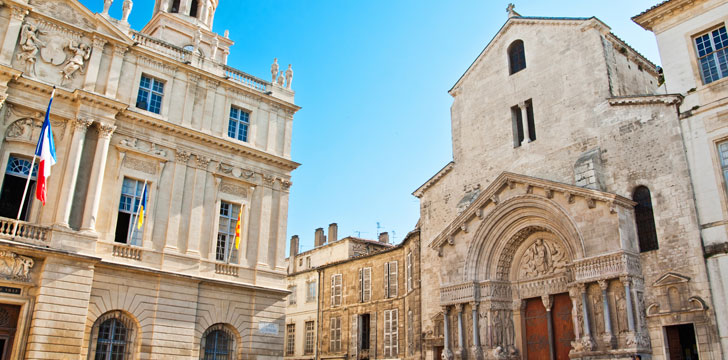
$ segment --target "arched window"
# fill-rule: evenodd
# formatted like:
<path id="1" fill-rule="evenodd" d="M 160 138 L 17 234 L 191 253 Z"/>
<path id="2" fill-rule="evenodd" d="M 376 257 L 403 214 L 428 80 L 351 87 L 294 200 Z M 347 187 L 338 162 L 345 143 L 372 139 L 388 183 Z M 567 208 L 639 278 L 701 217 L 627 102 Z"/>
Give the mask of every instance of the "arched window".
<path id="1" fill-rule="evenodd" d="M 116 310 L 106 313 L 97 319 L 92 328 L 92 335 L 90 347 L 89 348 L 89 359 L 102 360 L 132 359 L 135 351 L 136 328 L 135 322 L 121 311 Z"/>
<path id="2" fill-rule="evenodd" d="M 522 40 L 516 40 L 509 46 L 507 51 L 508 53 L 510 74 L 513 74 L 521 70 L 526 68 L 526 61 L 525 57 L 524 44 Z"/>
<path id="3" fill-rule="evenodd" d="M 235 360 L 237 355 L 236 346 L 236 335 L 230 327 L 225 324 L 220 323 L 212 326 L 206 330 L 201 339 L 201 346 L 200 359 L 205 360 Z"/>
<path id="4" fill-rule="evenodd" d="M 633 199 L 637 204 L 635 207 L 635 218 L 639 242 L 640 252 L 644 252 L 659 249 L 657 238 L 652 204 L 650 192 L 648 188 L 644 186 L 639 186 L 634 190 Z"/>

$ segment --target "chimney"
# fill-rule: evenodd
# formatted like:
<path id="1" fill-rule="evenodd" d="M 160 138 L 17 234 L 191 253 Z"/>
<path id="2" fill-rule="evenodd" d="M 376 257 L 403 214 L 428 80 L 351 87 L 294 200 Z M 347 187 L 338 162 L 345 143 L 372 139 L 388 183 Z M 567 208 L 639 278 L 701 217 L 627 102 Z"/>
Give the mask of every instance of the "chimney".
<path id="1" fill-rule="evenodd" d="M 299 252 L 299 236 L 297 235 L 293 235 L 290 240 L 290 257 L 293 261 L 295 257 L 296 256 L 297 256 Z"/>
<path id="2" fill-rule="evenodd" d="M 326 237 L 324 234 L 323 228 L 317 228 L 315 231 L 315 245 L 316 247 L 325 245 L 326 243 Z"/>
<path id="3" fill-rule="evenodd" d="M 379 234 L 379 242 L 386 244 L 389 244 L 389 237 L 388 232 L 383 232 Z"/>
<path id="4" fill-rule="evenodd" d="M 338 231 L 338 227 L 337 223 L 330 223 L 328 229 L 328 239 L 329 243 L 332 243 L 338 241 L 338 234 L 337 236 Z"/>

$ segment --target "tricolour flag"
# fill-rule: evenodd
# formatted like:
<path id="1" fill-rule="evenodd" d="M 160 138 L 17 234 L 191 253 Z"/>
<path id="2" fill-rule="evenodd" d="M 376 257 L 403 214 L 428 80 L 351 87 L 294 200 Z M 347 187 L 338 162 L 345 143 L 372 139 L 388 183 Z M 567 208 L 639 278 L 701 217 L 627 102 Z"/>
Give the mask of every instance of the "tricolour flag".
<path id="1" fill-rule="evenodd" d="M 51 166 L 56 163 L 56 154 L 49 116 L 55 90 L 54 88 L 51 96 L 45 116 L 44 122 L 42 126 L 40 137 L 36 148 L 35 155 L 40 159 L 37 177 L 36 197 L 45 205 L 47 192 L 47 179 L 51 174 Z"/>
<path id="2" fill-rule="evenodd" d="M 241 225 L 243 209 L 243 206 L 241 205 L 236 225 L 235 238 L 235 250 L 239 249 L 241 234 Z"/>
<path id="3" fill-rule="evenodd" d="M 144 219 L 144 212 L 146 208 L 147 190 L 147 185 L 146 180 L 144 183 L 141 202 L 139 206 L 137 218 L 138 218 L 137 223 L 137 229 L 141 229 Z"/>

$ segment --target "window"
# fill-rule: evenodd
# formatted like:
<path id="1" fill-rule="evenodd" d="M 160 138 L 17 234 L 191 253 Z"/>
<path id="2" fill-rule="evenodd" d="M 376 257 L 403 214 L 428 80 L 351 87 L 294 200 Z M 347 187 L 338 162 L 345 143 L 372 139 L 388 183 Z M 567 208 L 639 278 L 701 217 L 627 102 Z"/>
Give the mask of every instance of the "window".
<path id="1" fill-rule="evenodd" d="M 312 257 L 308 256 L 306 258 L 306 266 L 307 268 L 311 268 L 311 258 Z"/>
<path id="2" fill-rule="evenodd" d="M 398 309 L 394 309 L 390 310 L 384 310 L 384 358 L 393 358 L 398 356 Z"/>
<path id="3" fill-rule="evenodd" d="M 331 306 L 337 306 L 341 305 L 342 289 L 342 274 L 336 274 L 331 276 Z"/>
<path id="4" fill-rule="evenodd" d="M 316 281 L 312 281 L 307 283 L 306 302 L 314 302 L 316 299 L 317 288 L 317 284 Z"/>
<path id="5" fill-rule="evenodd" d="M 704 84 L 707 84 L 724 77 L 728 75 L 728 35 L 724 26 L 696 37 L 695 42 L 698 55 L 701 76 Z"/>
<path id="6" fill-rule="evenodd" d="M 135 337 L 135 328 L 133 320 L 120 311 L 116 310 L 104 314 L 97 319 L 94 324 L 91 331 L 91 336 L 88 359 L 105 360 L 130 359 L 134 351 Z"/>
<path id="7" fill-rule="evenodd" d="M 286 355 L 289 356 L 294 355 L 295 345 L 295 324 L 287 324 L 286 329 Z"/>
<path id="8" fill-rule="evenodd" d="M 718 144 L 718 148 L 719 152 L 721 168 L 723 175 L 725 186 L 728 191 L 728 141 L 725 141 Z"/>
<path id="9" fill-rule="evenodd" d="M 295 305 L 297 302 L 296 296 L 297 286 L 296 287 L 295 285 L 288 288 L 291 292 L 289 295 L 289 305 Z"/>
<path id="10" fill-rule="evenodd" d="M 189 16 L 191 17 L 195 17 L 196 18 L 197 16 L 199 4 L 197 0 L 192 0 L 190 6 L 190 12 Z"/>
<path id="11" fill-rule="evenodd" d="M 514 147 L 520 147 L 525 139 L 528 143 L 536 140 L 536 133 L 533 109 L 533 101 L 530 99 L 519 105 L 511 107 L 512 122 Z M 525 107 L 526 113 L 526 122 L 523 121 L 523 110 L 521 106 Z"/>
<path id="12" fill-rule="evenodd" d="M 407 253 L 406 258 L 406 274 L 407 290 L 408 292 L 412 291 L 413 287 L 413 277 L 412 266 L 413 268 L 412 259 L 412 255 L 411 251 Z"/>
<path id="13" fill-rule="evenodd" d="M 144 229 L 144 223 L 141 228 L 137 228 L 138 222 L 138 216 L 146 216 L 149 210 L 145 208 L 144 215 L 139 214 L 139 208 L 144 190 L 145 185 L 143 181 L 136 180 L 125 177 L 123 180 L 116 227 L 115 234 L 115 242 L 139 246 L 142 244 L 142 237 Z M 148 202 L 148 189 L 146 194 Z"/>
<path id="14" fill-rule="evenodd" d="M 22 200 L 23 193 L 30 170 L 31 161 L 13 156 L 10 156 L 8 162 L 0 193 L 0 216 L 13 219 L 17 217 Z M 34 167 L 20 218 L 22 220 L 27 220 L 30 207 L 33 197 L 34 192 L 35 178 L 37 174 L 38 163 Z"/>
<path id="15" fill-rule="evenodd" d="M 397 261 L 393 261 L 385 263 L 384 275 L 385 293 L 385 298 L 396 297 L 398 291 Z"/>
<path id="16" fill-rule="evenodd" d="M 510 75 L 517 72 L 526 68 L 526 61 L 525 57 L 524 44 L 522 40 L 515 40 L 508 48 L 507 52 L 508 54 Z"/>
<path id="17" fill-rule="evenodd" d="M 173 13 L 177 13 L 179 12 L 180 4 L 180 0 L 173 0 L 172 5 L 170 12 Z"/>
<path id="18" fill-rule="evenodd" d="M 330 317 L 330 347 L 329 352 L 337 352 L 341 351 L 341 317 Z"/>
<path id="19" fill-rule="evenodd" d="M 235 342 L 236 336 L 229 328 L 230 325 L 219 323 L 208 328 L 203 334 L 201 344 L 201 359 L 206 360 L 235 360 L 236 347 Z"/>
<path id="20" fill-rule="evenodd" d="M 633 199 L 637 204 L 635 207 L 635 218 L 639 242 L 640 252 L 644 252 L 659 249 L 657 238 L 650 192 L 648 188 L 644 186 L 638 186 L 633 193 Z"/>
<path id="21" fill-rule="evenodd" d="M 142 75 L 140 82 L 139 90 L 136 105 L 137 108 L 143 109 L 154 113 L 159 114 L 161 110 L 161 105 L 164 88 L 164 83 L 156 79 Z"/>
<path id="22" fill-rule="evenodd" d="M 238 250 L 235 247 L 235 237 L 238 215 L 240 214 L 241 206 L 223 201 L 221 202 L 216 249 L 216 260 L 237 263 Z"/>
<path id="23" fill-rule="evenodd" d="M 315 332 L 314 334 L 315 328 L 314 321 L 306 321 L 305 324 L 305 341 L 304 354 L 308 355 L 309 354 L 313 354 L 314 344 Z"/>
<path id="24" fill-rule="evenodd" d="M 359 270 L 360 294 L 360 302 L 367 302 L 371 300 L 371 267 L 366 267 L 368 268 L 363 268 Z"/>
<path id="25" fill-rule="evenodd" d="M 241 109 L 235 107 L 231 107 L 229 121 L 228 136 L 242 141 L 247 142 L 248 138 L 249 118 L 249 113 Z"/>

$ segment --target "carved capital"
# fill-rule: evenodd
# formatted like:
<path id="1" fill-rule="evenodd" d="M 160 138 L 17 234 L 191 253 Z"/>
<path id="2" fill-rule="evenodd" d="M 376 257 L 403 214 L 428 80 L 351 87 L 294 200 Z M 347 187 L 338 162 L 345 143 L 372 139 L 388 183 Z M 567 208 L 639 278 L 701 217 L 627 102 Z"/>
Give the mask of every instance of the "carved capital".
<path id="1" fill-rule="evenodd" d="M 265 184 L 269 186 L 273 186 L 275 179 L 276 178 L 272 175 L 262 174 L 262 179 L 264 183 Z"/>
<path id="2" fill-rule="evenodd" d="M 479 302 L 477 301 L 470 301 L 469 303 L 471 306 L 473 310 L 477 310 L 477 309 L 479 306 Z"/>
<path id="3" fill-rule="evenodd" d="M 117 56 L 123 56 L 128 51 L 128 47 L 115 45 L 114 48 L 114 55 Z"/>
<path id="4" fill-rule="evenodd" d="M 208 166 L 211 160 L 212 159 L 208 158 L 198 155 L 196 155 L 196 161 L 197 165 L 199 168 L 206 169 Z"/>
<path id="5" fill-rule="evenodd" d="M 551 295 L 544 295 L 540 297 L 544 306 L 547 311 L 550 311 L 553 303 L 553 299 Z"/>
<path id="6" fill-rule="evenodd" d="M 442 307 L 442 311 L 445 317 L 446 316 L 448 315 L 450 306 L 445 305 L 443 306 Z"/>
<path id="7" fill-rule="evenodd" d="M 85 132 L 88 128 L 93 122 L 93 120 L 87 118 L 79 117 L 73 120 L 73 124 L 76 130 Z"/>
<path id="8" fill-rule="evenodd" d="M 0 94 L 0 107 L 2 107 L 4 103 L 8 96 L 7 94 Z"/>
<path id="9" fill-rule="evenodd" d="M 189 152 L 182 150 L 177 150 L 176 153 L 176 161 L 180 163 L 184 163 L 186 164 L 189 160 L 189 159 L 192 154 Z"/>
<path id="10" fill-rule="evenodd" d="M 598 280 L 597 282 L 602 291 L 606 291 L 608 288 L 609 284 L 607 280 Z"/>
<path id="11" fill-rule="evenodd" d="M 462 313 L 464 310 L 464 304 L 462 303 L 460 303 L 456 305 L 457 311 L 458 313 Z"/>
<path id="12" fill-rule="evenodd" d="M 620 280 L 624 286 L 630 286 L 632 282 L 631 278 L 627 276 L 624 276 L 620 277 Z"/>
<path id="13" fill-rule="evenodd" d="M 281 186 L 283 190 L 290 190 L 288 189 L 292 186 L 292 182 L 290 180 L 280 179 Z"/>
<path id="14" fill-rule="evenodd" d="M 107 40 L 99 37 L 93 37 L 92 42 L 92 47 L 95 49 L 103 50 L 103 48 L 107 42 Z"/>
<path id="15" fill-rule="evenodd" d="M 107 124 L 99 124 L 99 136 L 102 138 L 106 139 L 110 139 L 112 135 L 116 128 L 116 126 Z"/>
<path id="16" fill-rule="evenodd" d="M 16 6 L 11 6 L 11 17 L 15 20 L 22 21 L 24 20 L 26 15 L 29 13 L 28 9 L 22 7 Z"/>

